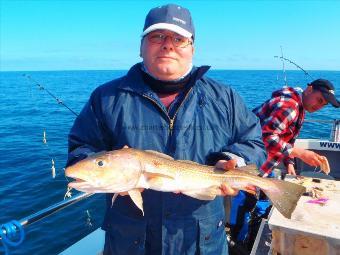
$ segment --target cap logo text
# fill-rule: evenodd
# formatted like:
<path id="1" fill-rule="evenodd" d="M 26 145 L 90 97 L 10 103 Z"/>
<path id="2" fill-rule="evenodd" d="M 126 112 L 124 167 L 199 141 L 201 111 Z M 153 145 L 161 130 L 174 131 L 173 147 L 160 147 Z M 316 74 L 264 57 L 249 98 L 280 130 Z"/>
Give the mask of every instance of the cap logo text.
<path id="1" fill-rule="evenodd" d="M 185 25 L 187 23 L 185 21 L 175 17 L 171 18 L 175 21 L 176 21 Z"/>

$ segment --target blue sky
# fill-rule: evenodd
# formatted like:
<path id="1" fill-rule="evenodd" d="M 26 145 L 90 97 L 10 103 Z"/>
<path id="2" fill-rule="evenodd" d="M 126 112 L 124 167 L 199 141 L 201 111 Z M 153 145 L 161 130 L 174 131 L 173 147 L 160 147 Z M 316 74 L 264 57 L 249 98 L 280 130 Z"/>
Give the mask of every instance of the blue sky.
<path id="1" fill-rule="evenodd" d="M 139 52 L 140 39 L 145 17 L 150 8 L 170 2 L 168 1 L 125 1 L 109 0 L 103 1 L 73 0 L 27 0 L 23 1 L 11 0 L 0 0 L 0 71 L 15 70 L 98 70 L 127 69 L 135 63 L 140 61 Z M 181 5 L 190 9 L 195 23 L 196 33 L 194 65 L 208 64 L 215 69 L 253 69 L 264 70 L 281 68 L 281 63 L 272 56 L 280 54 L 280 46 L 283 47 L 284 56 L 291 59 L 308 70 L 340 70 L 340 1 L 219 1 L 169 1 Z M 288 69 L 297 70 L 293 65 L 287 65 Z"/>

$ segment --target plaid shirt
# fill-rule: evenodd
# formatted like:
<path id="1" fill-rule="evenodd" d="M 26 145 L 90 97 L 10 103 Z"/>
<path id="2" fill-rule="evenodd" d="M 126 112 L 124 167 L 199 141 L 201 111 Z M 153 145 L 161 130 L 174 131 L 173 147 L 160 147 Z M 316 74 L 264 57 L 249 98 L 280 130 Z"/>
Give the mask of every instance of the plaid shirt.
<path id="1" fill-rule="evenodd" d="M 293 158 L 290 157 L 294 143 L 300 131 L 305 115 L 305 110 L 303 109 L 302 100 L 297 90 L 290 87 L 284 87 L 283 89 L 273 92 L 272 97 L 263 104 L 252 111 L 260 118 L 262 129 L 262 136 L 267 152 L 267 159 L 260 169 L 266 173 L 270 173 L 274 167 L 278 165 L 283 159 L 286 166 L 289 163 L 293 163 Z"/>

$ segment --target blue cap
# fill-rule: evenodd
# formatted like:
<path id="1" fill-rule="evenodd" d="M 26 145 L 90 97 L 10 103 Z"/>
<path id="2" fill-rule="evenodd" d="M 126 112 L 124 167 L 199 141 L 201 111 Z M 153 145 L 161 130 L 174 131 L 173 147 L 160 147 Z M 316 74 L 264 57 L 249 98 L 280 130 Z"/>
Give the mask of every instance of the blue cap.
<path id="1" fill-rule="evenodd" d="M 194 25 L 189 10 L 180 6 L 173 4 L 165 5 L 151 9 L 146 17 L 142 35 L 142 37 L 151 32 L 160 29 L 169 30 L 188 38 L 194 38 L 195 31 L 194 30 Z"/>

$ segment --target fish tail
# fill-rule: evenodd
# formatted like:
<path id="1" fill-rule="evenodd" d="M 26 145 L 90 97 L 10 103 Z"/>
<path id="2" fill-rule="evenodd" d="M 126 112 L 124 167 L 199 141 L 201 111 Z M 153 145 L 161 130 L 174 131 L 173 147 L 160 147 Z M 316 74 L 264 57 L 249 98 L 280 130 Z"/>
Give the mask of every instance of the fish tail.
<path id="1" fill-rule="evenodd" d="M 298 201 L 304 192 L 306 192 L 306 188 L 304 186 L 289 182 L 285 181 L 278 180 L 268 179 L 274 185 L 270 185 L 269 188 L 263 189 L 264 193 L 266 194 L 273 204 L 283 216 L 290 219 L 293 212 L 296 206 Z"/>

